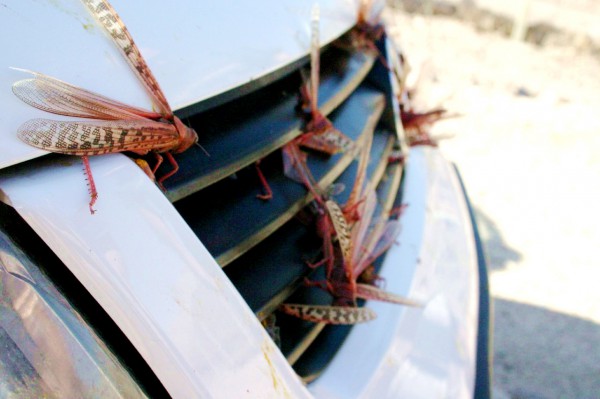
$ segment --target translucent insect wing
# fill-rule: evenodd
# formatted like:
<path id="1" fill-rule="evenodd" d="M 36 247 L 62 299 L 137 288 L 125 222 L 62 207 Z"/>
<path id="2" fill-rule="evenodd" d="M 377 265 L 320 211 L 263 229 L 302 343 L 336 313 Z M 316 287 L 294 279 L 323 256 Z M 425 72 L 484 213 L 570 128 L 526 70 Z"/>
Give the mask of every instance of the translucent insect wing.
<path id="1" fill-rule="evenodd" d="M 360 203 L 358 208 L 359 220 L 353 225 L 351 238 L 353 245 L 352 264 L 356 264 L 364 253 L 370 251 L 366 238 L 371 226 L 372 218 L 377 205 L 377 197 L 374 190 L 370 189 L 367 193 L 362 203 Z"/>
<path id="2" fill-rule="evenodd" d="M 54 114 L 77 117 L 109 120 L 128 119 L 159 118 L 161 115 L 125 104 L 40 73 L 25 71 L 34 74 L 34 78 L 26 79 L 15 82 L 12 87 L 13 93 L 23 101 L 34 107 Z"/>
<path id="3" fill-rule="evenodd" d="M 394 244 L 401 228 L 401 223 L 397 220 L 391 220 L 386 222 L 384 227 L 379 234 L 373 236 L 371 240 L 375 245 L 366 244 L 372 248 L 361 253 L 357 261 L 354 265 L 356 275 L 359 275 L 380 256 Z"/>

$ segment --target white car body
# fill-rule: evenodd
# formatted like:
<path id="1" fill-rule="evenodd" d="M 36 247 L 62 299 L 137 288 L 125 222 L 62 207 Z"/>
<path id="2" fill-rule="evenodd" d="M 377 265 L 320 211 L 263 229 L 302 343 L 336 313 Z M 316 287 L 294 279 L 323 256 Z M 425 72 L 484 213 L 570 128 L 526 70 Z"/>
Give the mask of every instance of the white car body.
<path id="1" fill-rule="evenodd" d="M 27 76 L 9 66 L 37 71 L 132 105 L 151 109 L 150 99 L 109 38 L 79 1 L 5 0 L 0 5 L 0 30 L 4 50 L 0 70 L 0 101 L 4 106 L 0 119 L 0 200 L 14 208 L 80 281 L 131 342 L 173 398 L 211 397 L 376 398 L 469 398 L 474 396 L 479 316 L 478 261 L 469 211 L 455 171 L 435 147 L 411 147 L 403 182 L 403 202 L 409 204 L 401 217 L 402 231 L 386 257 L 381 272 L 388 290 L 424 303 L 421 309 L 369 301 L 378 319 L 354 327 L 333 360 L 316 380 L 304 385 L 216 261 L 156 185 L 122 153 L 92 157 L 91 164 L 99 193 L 94 216 L 88 211 L 89 196 L 79 160 L 75 157 L 28 161 L 46 154 L 17 140 L 16 131 L 25 120 L 50 116 L 19 101 L 9 89 L 14 82 Z M 155 0 L 140 2 L 113 0 L 113 4 L 136 41 L 174 110 L 188 107 L 257 80 L 307 56 L 310 40 L 310 3 L 274 0 L 253 3 L 178 1 L 176 5 Z M 357 6 L 352 0 L 321 0 L 321 42 L 329 43 L 348 30 L 356 21 Z M 118 388 L 102 397 L 122 397 Z"/>

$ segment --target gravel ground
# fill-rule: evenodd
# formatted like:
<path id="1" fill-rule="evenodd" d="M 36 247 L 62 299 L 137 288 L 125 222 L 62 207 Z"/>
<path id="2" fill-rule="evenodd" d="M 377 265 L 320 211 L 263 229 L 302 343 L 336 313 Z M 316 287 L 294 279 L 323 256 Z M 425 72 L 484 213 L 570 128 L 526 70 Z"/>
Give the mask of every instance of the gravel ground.
<path id="1" fill-rule="evenodd" d="M 407 15 L 396 9 L 387 9 L 385 16 L 398 45 L 406 52 L 414 73 L 412 77 L 418 89 L 415 101 L 423 110 L 441 106 L 462 116 L 439 122 L 432 130 L 434 135 L 454 137 L 439 142 L 444 155 L 458 165 L 475 208 L 489 261 L 491 288 L 495 310 L 494 345 L 494 390 L 497 398 L 528 399 L 573 398 L 600 398 L 600 291 L 597 287 L 600 277 L 600 263 L 596 255 L 600 241 L 600 213 L 596 207 L 600 199 L 600 59 L 571 47 L 539 47 L 511 40 L 494 33 L 478 33 L 470 26 L 448 17 Z"/>

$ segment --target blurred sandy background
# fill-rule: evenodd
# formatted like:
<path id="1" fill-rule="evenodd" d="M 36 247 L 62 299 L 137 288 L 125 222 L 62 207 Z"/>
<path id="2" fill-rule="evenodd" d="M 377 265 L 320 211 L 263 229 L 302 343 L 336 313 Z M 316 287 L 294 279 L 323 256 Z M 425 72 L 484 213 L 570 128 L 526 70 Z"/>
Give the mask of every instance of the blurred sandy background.
<path id="1" fill-rule="evenodd" d="M 600 55 L 600 0 L 531 0 L 528 9 L 523 8 L 524 1 L 457 0 L 431 1 L 390 0 L 385 15 L 391 33 L 407 55 L 418 87 L 416 103 L 423 111 L 440 106 L 463 116 L 439 122 L 433 129 L 433 135 L 454 136 L 439 143 L 444 155 L 459 166 L 476 212 L 489 262 L 491 288 L 495 313 L 494 340 L 494 397 L 503 399 L 600 398 L 600 227 Z M 511 39 L 513 21 L 528 12 L 522 41 Z"/>

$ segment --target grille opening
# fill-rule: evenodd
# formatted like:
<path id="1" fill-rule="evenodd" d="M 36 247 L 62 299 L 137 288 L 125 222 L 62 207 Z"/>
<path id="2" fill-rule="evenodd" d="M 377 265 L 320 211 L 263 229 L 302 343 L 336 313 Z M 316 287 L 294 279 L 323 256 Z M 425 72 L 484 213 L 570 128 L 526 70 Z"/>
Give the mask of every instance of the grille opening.
<path id="1" fill-rule="evenodd" d="M 162 384 L 133 345 L 109 316 L 79 281 L 46 244 L 12 207 L 0 202 L 0 229 L 11 241 L 16 250 L 23 253 L 39 271 L 41 275 L 47 278 L 64 298 L 76 311 L 80 315 L 87 326 L 93 331 L 125 368 L 146 394 L 152 397 L 170 397 Z M 54 311 L 61 313 L 61 306 L 55 306 Z M 70 318 L 70 313 L 62 316 Z"/>
<path id="2" fill-rule="evenodd" d="M 184 172 L 167 181 L 167 196 L 217 261 L 260 321 L 265 325 L 298 375 L 308 381 L 313 380 L 332 358 L 352 327 L 309 322 L 284 314 L 276 309 L 284 302 L 330 305 L 332 296 L 322 289 L 305 286 L 305 277 L 315 281 L 324 280 L 324 268 L 311 269 L 306 262 L 317 262 L 321 253 L 321 239 L 317 236 L 311 217 L 312 196 L 305 187 L 284 176 L 280 147 L 302 133 L 305 121 L 298 108 L 301 75 L 298 70 L 252 93 L 187 119 L 200 134 L 200 143 L 210 154 L 209 158 L 195 148 L 177 157 Z M 392 209 L 400 205 L 399 192 L 402 169 L 401 163 L 388 164 L 388 156 L 399 146 L 394 115 L 389 71 L 371 55 L 339 49 L 333 45 L 323 53 L 321 59 L 321 83 L 319 89 L 319 108 L 337 128 L 357 144 L 355 151 L 327 157 L 309 150 L 307 164 L 320 188 L 325 189 L 335 182 L 346 188 L 333 199 L 343 205 L 348 199 L 358 168 L 357 153 L 367 136 L 374 135 L 366 176 L 376 188 L 379 202 L 374 219 L 387 217 Z M 255 197 L 263 191 L 254 164 L 257 160 L 273 192 L 273 198 L 266 202 Z M 377 45 L 385 57 L 384 37 Z M 385 254 L 373 265 L 379 267 Z"/>
<path id="3" fill-rule="evenodd" d="M 315 227 L 305 220 L 310 220 L 301 213 L 294 213 L 291 220 L 269 237 L 238 259 L 225 267 L 224 271 L 254 311 L 262 321 L 268 315 L 293 292 L 302 284 L 304 277 L 310 275 L 310 269 L 306 262 L 315 262 L 320 252 L 321 240 L 315 235 Z M 383 131 L 377 131 L 374 135 L 372 150 L 373 159 L 385 159 L 391 148 L 393 141 L 388 134 Z M 355 160 L 335 181 L 347 187 L 351 187 L 357 173 L 357 163 Z M 367 169 L 368 174 L 379 180 L 384 172 L 385 162 L 372 162 Z M 333 198 L 342 203 L 347 201 L 350 189 L 348 188 Z M 291 187 L 297 188 L 306 196 L 306 190 L 299 184 L 285 179 Z M 310 210 L 306 210 L 307 214 L 311 214 Z M 268 206 L 268 202 L 263 205 Z"/>
<path id="4" fill-rule="evenodd" d="M 175 203 L 176 207 L 207 248 L 223 267 L 278 228 L 312 199 L 305 188 L 283 175 L 283 165 L 280 151 L 275 151 L 261 162 L 261 168 L 273 192 L 273 199 L 269 201 L 262 201 L 256 198 L 262 191 L 254 166 L 243 169 L 211 186 L 184 199 Z M 383 107 L 383 96 L 367 87 L 361 87 L 331 115 L 332 122 L 352 139 L 360 143 L 365 134 L 371 134 Z M 312 153 L 307 164 L 323 189 L 329 186 L 352 162 L 355 153 L 341 153 L 328 157 Z M 378 144 L 386 140 L 383 134 L 378 136 Z M 350 187 L 352 182 L 347 182 L 346 186 Z"/>

